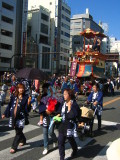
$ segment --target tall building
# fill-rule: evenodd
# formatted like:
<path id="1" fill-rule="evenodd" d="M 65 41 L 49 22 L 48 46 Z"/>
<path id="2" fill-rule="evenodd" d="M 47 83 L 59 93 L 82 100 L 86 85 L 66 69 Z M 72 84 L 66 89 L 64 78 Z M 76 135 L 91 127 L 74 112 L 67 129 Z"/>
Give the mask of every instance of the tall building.
<path id="1" fill-rule="evenodd" d="M 120 51 L 120 40 L 118 40 L 114 37 L 107 37 L 103 39 L 102 42 L 101 46 L 103 47 L 101 47 L 102 53 L 119 53 Z"/>
<path id="2" fill-rule="evenodd" d="M 110 53 L 110 48 L 109 41 L 109 37 L 106 37 L 102 39 L 101 46 L 101 53 L 106 54 L 106 53 Z"/>
<path id="3" fill-rule="evenodd" d="M 32 37 L 38 46 L 39 51 L 38 52 L 38 68 L 46 72 L 51 72 L 52 70 L 52 65 L 51 60 L 52 60 L 50 52 L 51 52 L 50 39 L 50 11 L 42 6 L 41 5 L 37 8 L 33 6 L 32 6 L 31 10 L 29 10 L 28 23 L 28 27 L 31 27 L 31 30 L 30 37 Z"/>
<path id="4" fill-rule="evenodd" d="M 65 1 L 63 3 L 63 0 L 51 0 L 43 1 L 39 0 L 33 1 L 34 0 L 29 0 L 28 6 L 28 10 L 32 9 L 30 8 L 32 7 L 37 8 L 41 5 L 46 8 L 50 11 L 50 40 L 51 52 L 54 54 L 51 54 L 51 58 L 54 59 L 53 67 L 53 71 L 55 72 L 64 71 L 68 69 L 66 66 L 68 66 L 68 61 L 70 45 L 70 20 L 71 10 L 70 8 Z"/>
<path id="5" fill-rule="evenodd" d="M 114 37 L 110 37 L 109 40 L 110 53 L 120 52 L 120 40 L 118 40 Z"/>
<path id="6" fill-rule="evenodd" d="M 21 66 L 22 66 L 20 62 L 18 63 L 18 61 L 20 61 L 22 53 L 23 54 L 25 54 L 26 50 L 26 46 L 27 20 L 28 1 L 29 0 L 1 0 L 0 3 L 0 70 L 3 71 L 10 71 L 11 69 L 18 68 Z M 19 66 L 17 65 L 19 64 Z"/>
<path id="7" fill-rule="evenodd" d="M 28 0 L 15 0 L 16 2 L 16 20 L 15 35 L 15 51 L 14 56 L 13 58 L 15 63 L 14 67 L 18 69 L 22 68 L 23 67 L 24 67 L 23 63 L 24 63 L 22 56 L 24 56 L 26 54 L 26 50 L 27 34 L 27 22 L 28 6 Z M 19 60 L 19 64 L 18 62 Z"/>
<path id="8" fill-rule="evenodd" d="M 11 61 L 11 57 L 14 55 L 15 47 L 15 35 L 16 19 L 16 1 L 14 0 L 1 0 L 0 3 L 0 71 L 9 71 Z M 14 62 L 11 63 L 12 67 L 14 66 Z"/>
<path id="9" fill-rule="evenodd" d="M 98 31 L 103 33 L 103 29 L 94 21 L 92 16 L 90 15 L 89 10 L 90 9 L 86 9 L 86 13 L 85 14 L 81 14 L 73 15 L 72 19 L 71 17 L 70 28 L 70 54 L 72 55 L 77 51 L 81 51 L 83 48 L 83 37 L 81 36 L 80 35 L 81 32 L 88 28 L 89 28 L 95 31 L 95 32 Z"/>

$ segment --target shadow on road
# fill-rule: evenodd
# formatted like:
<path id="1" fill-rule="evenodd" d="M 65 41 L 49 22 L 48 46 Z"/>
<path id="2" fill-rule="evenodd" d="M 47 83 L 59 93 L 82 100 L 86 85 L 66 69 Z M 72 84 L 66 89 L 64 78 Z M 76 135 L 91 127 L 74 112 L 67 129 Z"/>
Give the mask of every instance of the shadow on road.
<path id="1" fill-rule="evenodd" d="M 117 108 L 112 107 L 110 108 L 103 108 L 103 111 L 111 110 L 115 110 Z"/>
<path id="2" fill-rule="evenodd" d="M 95 144 L 96 141 L 94 139 L 92 144 L 91 142 L 89 145 L 88 145 L 79 150 L 77 154 L 73 159 L 76 158 L 81 159 L 81 160 L 85 158 L 88 158 L 92 159 L 98 154 L 100 150 L 101 150 L 106 146 L 102 146 L 98 144 Z"/>

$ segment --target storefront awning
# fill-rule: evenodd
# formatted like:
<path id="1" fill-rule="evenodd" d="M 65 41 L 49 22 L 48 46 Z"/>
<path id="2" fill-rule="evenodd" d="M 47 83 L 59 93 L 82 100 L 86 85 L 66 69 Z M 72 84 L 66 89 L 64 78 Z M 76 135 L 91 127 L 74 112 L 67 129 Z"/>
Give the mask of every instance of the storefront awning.
<path id="1" fill-rule="evenodd" d="M 91 65 L 79 65 L 78 68 L 77 77 L 89 77 L 92 73 L 92 69 Z"/>

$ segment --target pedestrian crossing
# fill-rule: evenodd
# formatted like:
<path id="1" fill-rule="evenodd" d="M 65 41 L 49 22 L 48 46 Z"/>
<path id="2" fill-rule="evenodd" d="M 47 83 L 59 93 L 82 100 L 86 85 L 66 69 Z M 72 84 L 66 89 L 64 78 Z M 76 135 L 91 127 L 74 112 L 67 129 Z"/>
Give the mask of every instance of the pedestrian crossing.
<path id="1" fill-rule="evenodd" d="M 0 146 L 1 149 L 0 152 L 0 160 L 11 160 L 22 159 L 24 160 L 24 155 L 27 155 L 25 159 L 25 160 L 59 160 L 59 152 L 58 147 L 55 148 L 45 156 L 42 155 L 43 147 L 43 137 L 42 132 L 39 132 L 43 129 L 39 127 L 38 126 L 29 124 L 30 125 L 25 126 L 24 130 L 25 136 L 26 134 L 30 134 L 34 131 L 38 132 L 36 133 L 38 134 L 27 139 L 27 143 L 26 145 L 22 147 L 18 147 L 18 151 L 14 154 L 10 154 L 9 152 L 11 144 L 8 145 L 10 146 L 6 148 Z M 9 140 L 15 136 L 14 130 L 9 130 L 11 131 L 0 132 L 0 144 L 2 141 L 2 145 L 5 141 L 5 143 L 9 142 Z M 78 152 L 83 149 L 83 151 L 85 147 L 94 140 L 94 136 L 93 138 L 89 137 L 86 137 L 83 141 L 78 138 L 75 139 L 77 143 L 78 147 Z M 108 148 L 111 143 L 112 142 L 108 142 L 105 147 L 104 145 L 102 148 L 96 156 L 92 159 L 90 160 L 107 160 L 106 153 L 107 148 Z M 70 156 L 72 151 L 70 144 L 67 142 L 66 141 L 65 148 L 66 148 L 65 153 L 65 158 L 66 160 L 69 159 Z M 103 121 L 102 124 L 106 124 L 107 126 L 109 123 L 109 126 L 119 124 L 115 122 L 113 122 Z M 36 157 L 38 157 L 34 159 L 34 157 L 31 159 L 31 153 Z M 50 149 L 52 148 L 52 144 L 50 144 Z M 57 131 L 54 132 L 58 135 Z M 95 123 L 97 122 L 95 119 Z"/>
<path id="2" fill-rule="evenodd" d="M 106 152 L 109 147 L 111 143 L 110 141 L 99 153 L 93 160 L 107 160 L 106 153 Z"/>
<path id="3" fill-rule="evenodd" d="M 0 142 L 10 138 L 13 138 L 15 135 L 15 131 L 13 130 L 9 131 L 7 131 L 4 133 L 5 132 L 0 132 L 0 137 L 3 137 L 1 138 L 0 138 Z M 38 129 L 40 127 L 33 125 L 29 125 L 29 126 L 24 128 L 24 133 L 30 132 L 31 131 L 35 129 Z"/>

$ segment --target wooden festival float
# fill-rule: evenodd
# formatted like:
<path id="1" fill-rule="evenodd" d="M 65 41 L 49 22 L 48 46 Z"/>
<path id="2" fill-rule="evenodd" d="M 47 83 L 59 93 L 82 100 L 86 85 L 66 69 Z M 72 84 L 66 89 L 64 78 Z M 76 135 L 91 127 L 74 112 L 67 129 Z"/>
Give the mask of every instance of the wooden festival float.
<path id="1" fill-rule="evenodd" d="M 104 72 L 105 66 L 106 55 L 103 54 L 96 50 L 93 50 L 91 44 L 85 45 L 85 40 L 88 39 L 89 41 L 96 36 L 101 39 L 105 37 L 107 37 L 102 33 L 98 32 L 94 32 L 94 31 L 89 28 L 80 33 L 81 36 L 85 36 L 84 37 L 83 51 L 76 52 L 75 55 L 75 59 L 71 61 L 71 67 L 70 76 L 77 76 L 79 78 L 84 77 L 90 77 L 90 76 L 98 78 L 104 76 Z"/>

